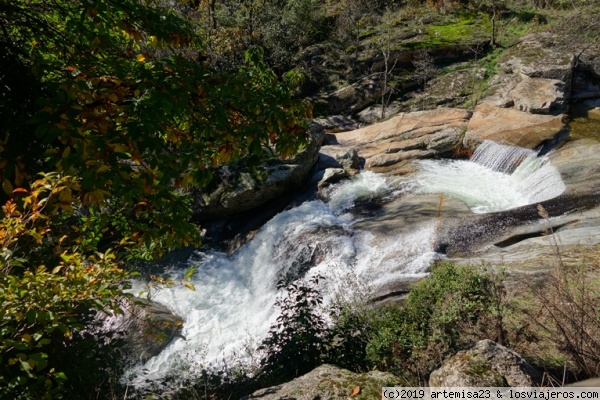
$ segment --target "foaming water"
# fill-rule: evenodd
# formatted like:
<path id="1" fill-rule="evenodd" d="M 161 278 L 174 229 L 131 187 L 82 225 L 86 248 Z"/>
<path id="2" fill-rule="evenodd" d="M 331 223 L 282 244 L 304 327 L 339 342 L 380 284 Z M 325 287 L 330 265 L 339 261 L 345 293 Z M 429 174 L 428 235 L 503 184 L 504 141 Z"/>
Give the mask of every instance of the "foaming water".
<path id="1" fill-rule="evenodd" d="M 416 176 L 416 193 L 443 193 L 462 200 L 476 213 L 486 213 L 506 210 L 550 199 L 560 195 L 566 188 L 558 171 L 550 163 L 547 157 L 539 157 L 533 151 L 512 146 L 505 146 L 486 141 L 477 150 L 469 161 L 457 160 L 429 160 L 419 161 L 419 172 Z"/>
<path id="2" fill-rule="evenodd" d="M 391 238 L 386 242 L 375 243 L 367 233 L 352 231 L 353 218 L 347 211 L 357 202 L 388 195 L 390 190 L 384 178 L 371 172 L 364 172 L 334 187 L 329 191 L 326 201 L 311 201 L 279 214 L 262 227 L 249 243 L 242 247 L 233 255 L 216 252 L 197 252 L 188 261 L 189 265 L 198 265 L 198 271 L 192 279 L 197 291 L 176 287 L 159 290 L 153 298 L 157 301 L 167 305 L 185 319 L 182 334 L 186 339 L 177 339 L 158 355 L 143 365 L 139 365 L 129 370 L 124 379 L 137 386 L 188 370 L 194 365 L 207 365 L 240 352 L 246 347 L 252 347 L 265 337 L 278 312 L 274 304 L 278 295 L 277 282 L 288 282 L 318 274 L 324 277 L 321 289 L 327 303 L 353 285 L 368 282 L 376 286 L 384 285 L 390 279 L 385 273 L 389 271 L 393 278 L 424 275 L 431 261 L 436 258 L 431 241 L 434 230 L 432 226 L 424 226 L 420 234 Z M 136 282 L 134 290 L 139 292 L 144 286 L 144 282 Z M 172 277 L 177 281 L 181 275 Z"/>

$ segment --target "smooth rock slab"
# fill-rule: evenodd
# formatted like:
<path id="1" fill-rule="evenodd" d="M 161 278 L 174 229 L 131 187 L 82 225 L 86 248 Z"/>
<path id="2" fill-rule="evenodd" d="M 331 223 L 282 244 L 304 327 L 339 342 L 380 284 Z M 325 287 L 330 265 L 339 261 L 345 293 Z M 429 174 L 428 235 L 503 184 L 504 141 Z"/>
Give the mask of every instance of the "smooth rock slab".
<path id="1" fill-rule="evenodd" d="M 473 148 L 485 140 L 490 140 L 500 144 L 510 145 L 533 149 L 537 148 L 542 142 L 551 140 L 563 129 L 564 125 L 561 116 L 543 115 L 532 114 L 510 108 L 501 108 L 489 103 L 482 103 L 476 109 L 467 127 L 464 143 L 466 147 Z"/>
<path id="2" fill-rule="evenodd" d="M 387 167 L 400 165 L 409 159 L 434 157 L 451 151 L 460 145 L 460 137 L 466 126 L 471 113 L 467 110 L 446 108 L 432 110 L 400 114 L 386 121 L 356 130 L 336 134 L 338 145 L 343 148 L 355 148 L 365 160 L 365 167 L 382 173 L 381 168 L 386 168 L 386 172 L 394 172 Z"/>

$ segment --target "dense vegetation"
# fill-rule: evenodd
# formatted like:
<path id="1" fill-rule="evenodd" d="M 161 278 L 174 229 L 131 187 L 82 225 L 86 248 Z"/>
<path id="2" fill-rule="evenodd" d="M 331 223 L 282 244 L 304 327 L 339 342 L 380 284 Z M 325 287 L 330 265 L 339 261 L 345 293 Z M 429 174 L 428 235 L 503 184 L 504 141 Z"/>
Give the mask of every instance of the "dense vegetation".
<path id="1" fill-rule="evenodd" d="M 200 244 L 201 228 L 190 221 L 191 190 L 211 183 L 215 169 L 236 159 L 248 165 L 259 164 L 265 155 L 291 156 L 306 143 L 306 123 L 312 109 L 300 96 L 313 95 L 321 88 L 334 89 L 363 77 L 365 60 L 403 50 L 417 50 L 450 43 L 488 43 L 487 52 L 551 18 L 550 11 L 586 8 L 586 0 L 395 1 L 391 0 L 193 0 L 189 1 L 133 0 L 0 0 L 0 202 L 4 205 L 0 228 L 0 397 L 17 399 L 106 396 L 116 386 L 101 371 L 111 359 L 97 353 L 84 333 L 90 310 L 116 309 L 131 274 L 126 263 L 158 257 L 173 248 Z M 247 383 L 246 389 L 296 376 L 327 360 L 358 371 L 376 367 L 397 371 L 408 359 L 415 368 L 406 379 L 426 373 L 439 358 L 483 333 L 465 334 L 456 330 L 462 324 L 482 330 L 477 321 L 493 321 L 494 335 L 502 340 L 496 282 L 488 276 L 446 267 L 437 272 L 446 286 L 433 279 L 413 290 L 404 310 L 390 309 L 375 316 L 369 311 L 336 309 L 337 323 L 329 332 L 318 314 L 302 307 L 321 303 L 315 288 L 298 284 L 278 303 L 297 320 L 280 320 L 279 324 L 303 335 L 299 338 L 291 331 L 273 330 L 263 346 L 282 349 L 264 358 L 260 380 Z M 385 64 L 384 82 L 400 94 L 407 67 Z M 312 65 L 309 49 L 317 44 L 341 56 L 326 59 L 319 69 Z M 402 34 L 426 23 L 432 27 L 416 40 L 404 43 Z M 437 304 L 450 296 L 456 307 L 439 314 Z M 355 326 L 361 334 L 349 337 L 342 334 Z M 585 356 L 586 369 L 593 370 L 595 360 Z M 409 76 L 423 83 L 432 75 Z M 443 346 L 431 348 L 434 336 Z M 293 369 L 282 368 L 291 361 L 298 363 Z M 501 21 L 520 21 L 516 28 Z M 299 353 L 313 356 L 299 362 Z M 303 295 L 306 303 L 291 301 Z M 309 78 L 303 86 L 302 73 Z"/>
<path id="2" fill-rule="evenodd" d="M 305 125 L 311 109 L 303 102 L 289 98 L 298 77 L 291 73 L 280 79 L 264 65 L 259 51 L 249 52 L 236 71 L 218 71 L 201 60 L 205 46 L 199 28 L 192 22 L 155 2 L 121 1 L 24 1 L 4 0 L 0 3 L 1 91 L 0 100 L 0 178 L 2 185 L 3 218 L 0 222 L 2 253 L 0 269 L 0 398 L 52 398 L 72 389 L 56 356 L 73 343 L 73 332 L 82 327 L 82 313 L 92 308 L 115 308 L 128 274 L 122 268 L 126 260 L 155 257 L 174 247 L 199 244 L 201 228 L 190 222 L 190 187 L 206 185 L 214 168 L 233 159 L 245 158 L 258 161 L 267 147 L 280 156 L 291 156 L 306 140 Z"/>

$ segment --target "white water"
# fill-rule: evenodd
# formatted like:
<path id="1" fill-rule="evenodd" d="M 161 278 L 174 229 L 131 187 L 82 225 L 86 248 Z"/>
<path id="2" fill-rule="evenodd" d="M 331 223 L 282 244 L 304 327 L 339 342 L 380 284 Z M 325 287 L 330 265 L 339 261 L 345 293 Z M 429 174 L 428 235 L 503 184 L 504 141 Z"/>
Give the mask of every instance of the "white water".
<path id="1" fill-rule="evenodd" d="M 416 191 L 420 193 L 443 193 L 462 200 L 476 213 L 484 213 L 506 210 L 551 199 L 561 194 L 566 189 L 558 171 L 551 164 L 546 156 L 540 157 L 533 151 L 512 146 L 499 145 L 493 142 L 486 141 L 478 148 L 469 161 L 455 160 L 429 160 L 419 161 L 419 172 L 416 177 Z"/>
<path id="2" fill-rule="evenodd" d="M 153 381 L 172 375 L 183 375 L 224 359 L 248 360 L 267 333 L 278 312 L 274 304 L 278 294 L 277 283 L 282 278 L 319 274 L 325 278 L 320 285 L 326 302 L 381 288 L 399 279 L 425 275 L 432 261 L 443 256 L 433 251 L 436 234 L 436 221 L 425 222 L 415 227 L 410 233 L 375 239 L 371 233 L 352 230 L 357 217 L 351 211 L 355 203 L 365 199 L 404 195 L 406 191 L 390 187 L 384 178 L 371 172 L 363 172 L 352 179 L 328 188 L 327 201 L 311 201 L 279 214 L 261 228 L 251 241 L 231 256 L 217 252 L 196 252 L 187 262 L 200 268 L 193 279 L 196 291 L 175 287 L 157 292 L 153 298 L 168 306 L 185 319 L 182 334 L 186 339 L 177 339 L 158 355 L 147 362 L 128 371 L 125 379 L 135 386 L 143 386 L 146 380 Z M 423 193 L 446 193 L 465 201 L 474 212 L 487 212 L 507 209 L 555 197 L 565 189 L 560 176 L 545 157 L 537 157 L 532 151 L 484 142 L 470 161 L 421 161 L 411 190 Z M 145 283 L 140 281 L 134 286 L 134 293 L 142 290 Z M 178 281 L 182 277 L 175 275 L 173 280 Z"/>
<path id="3" fill-rule="evenodd" d="M 363 172 L 352 179 L 335 186 L 328 194 L 328 201 L 311 201 L 281 213 L 265 224 L 249 243 L 241 248 L 232 256 L 216 252 L 197 252 L 188 264 L 200 266 L 192 281 L 197 291 L 176 287 L 158 291 L 153 299 L 169 306 L 185 319 L 182 334 L 186 339 L 177 339 L 158 355 L 147 362 L 128 371 L 125 379 L 137 386 L 143 385 L 145 380 L 155 380 L 170 375 L 184 373 L 195 366 L 208 364 L 242 353 L 244 348 L 255 346 L 267 333 L 278 312 L 274 305 L 278 292 L 276 285 L 280 279 L 312 259 L 314 266 L 306 274 L 307 278 L 317 273 L 324 277 L 321 287 L 326 303 L 334 298 L 343 297 L 353 290 L 369 290 L 367 286 L 378 287 L 400 276 L 423 276 L 432 260 L 439 257 L 432 249 L 433 226 L 423 226 L 420 233 L 403 237 L 394 237 L 383 243 L 374 243 L 369 233 L 352 231 L 353 215 L 348 212 L 356 201 L 388 195 L 390 190 L 384 178 L 371 172 Z M 144 282 L 136 282 L 134 293 L 144 289 Z M 174 276 L 176 282 L 182 276 Z"/>

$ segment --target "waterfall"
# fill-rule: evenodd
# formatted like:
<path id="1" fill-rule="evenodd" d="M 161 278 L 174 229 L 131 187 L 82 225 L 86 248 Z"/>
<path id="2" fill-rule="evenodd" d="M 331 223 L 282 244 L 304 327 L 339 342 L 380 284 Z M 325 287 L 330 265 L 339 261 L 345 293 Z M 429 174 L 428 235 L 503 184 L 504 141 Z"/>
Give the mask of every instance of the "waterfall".
<path id="1" fill-rule="evenodd" d="M 419 170 L 415 178 L 416 193 L 443 193 L 462 200 L 476 213 L 483 213 L 501 211 L 554 198 L 564 191 L 565 187 L 559 172 L 551 164 L 547 156 L 538 157 L 536 152 L 518 147 L 497 144 L 486 140 L 476 150 L 470 160 L 426 160 L 418 162 Z"/>
<path id="2" fill-rule="evenodd" d="M 531 156 L 535 156 L 537 153 L 531 150 L 515 146 L 503 145 L 487 140 L 480 144 L 474 152 L 470 160 L 471 161 L 497 172 L 510 174 L 527 158 Z"/>
<path id="3" fill-rule="evenodd" d="M 349 180 L 332 186 L 326 194 L 327 199 L 307 202 L 279 214 L 262 227 L 252 240 L 232 255 L 213 251 L 195 251 L 186 262 L 190 265 L 198 265 L 198 270 L 192 281 L 196 292 L 178 286 L 157 291 L 153 299 L 170 307 L 184 319 L 182 335 L 186 338 L 176 340 L 160 353 L 144 364 L 130 368 L 123 380 L 139 388 L 147 383 L 171 376 L 186 375 L 223 359 L 248 361 L 256 347 L 266 335 L 278 312 L 274 304 L 279 292 L 276 285 L 281 280 L 288 282 L 303 276 L 308 277 L 318 274 L 324 277 L 321 288 L 326 303 L 359 290 L 370 290 L 369 285 L 382 286 L 399 277 L 423 276 L 432 260 L 439 257 L 433 250 L 434 225 L 425 225 L 418 229 L 420 233 L 393 237 L 378 243 L 368 232 L 354 231 L 352 226 L 357 216 L 351 212 L 356 203 L 391 195 L 392 191 L 383 177 L 371 172 L 364 172 Z M 138 280 L 134 286 L 134 294 L 143 289 L 145 282 Z M 175 272 L 172 278 L 176 281 L 181 280 L 183 272 Z"/>
<path id="4" fill-rule="evenodd" d="M 400 280 L 425 275 L 431 262 L 443 256 L 434 251 L 437 221 L 425 219 L 389 234 L 364 231 L 357 227 L 370 226 L 358 221 L 372 217 L 363 209 L 372 210 L 396 196 L 410 196 L 410 192 L 423 193 L 444 193 L 463 200 L 475 213 L 503 210 L 555 197 L 565 189 L 558 171 L 551 165 L 547 156 L 539 157 L 530 150 L 484 142 L 470 160 L 417 160 L 419 169 L 410 182 L 402 181 L 400 190 L 380 175 L 366 171 L 326 189 L 323 200 L 309 201 L 280 213 L 263 226 L 250 241 L 231 255 L 215 251 L 199 250 L 187 254 L 183 264 L 199 267 L 193 281 L 196 291 L 177 286 L 155 292 L 153 299 L 166 305 L 185 319 L 182 334 L 186 339 L 176 339 L 160 353 L 144 364 L 131 367 L 123 379 L 138 388 L 170 376 L 186 376 L 223 360 L 251 363 L 257 347 L 279 314 L 274 302 L 281 293 L 277 282 L 290 283 L 299 278 L 322 275 L 321 290 L 326 304 L 362 291 L 371 294 L 392 286 Z M 134 294 L 146 287 L 141 279 L 134 283 Z M 173 281 L 180 281 L 184 272 L 175 270 L 172 274 Z"/>

